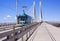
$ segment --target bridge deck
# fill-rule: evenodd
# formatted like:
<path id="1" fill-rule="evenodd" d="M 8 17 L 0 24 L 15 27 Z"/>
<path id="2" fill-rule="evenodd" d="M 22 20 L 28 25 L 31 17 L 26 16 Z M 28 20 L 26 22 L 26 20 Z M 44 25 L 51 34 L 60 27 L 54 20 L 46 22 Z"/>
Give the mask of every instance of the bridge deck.
<path id="1" fill-rule="evenodd" d="M 60 41 L 60 29 L 51 25 L 46 23 L 42 23 L 41 26 L 40 25 L 37 29 L 37 32 L 33 40 L 34 41 Z"/>
<path id="2" fill-rule="evenodd" d="M 20 26 L 19 28 L 15 28 L 15 31 L 13 29 L 7 30 L 11 32 L 2 31 L 2 32 L 0 32 L 0 38 L 2 37 L 4 37 L 4 38 L 0 39 L 0 41 L 4 40 L 7 37 L 7 35 L 10 35 L 11 37 L 9 37 L 10 40 L 13 36 L 10 35 L 10 34 L 12 34 L 12 33 L 14 34 L 15 33 L 15 31 L 19 32 L 18 31 L 23 31 L 23 33 L 22 32 L 18 34 L 18 33 L 17 33 L 16 37 L 20 38 L 18 41 L 60 41 L 60 28 L 51 25 L 46 23 L 42 23 L 41 25 L 39 24 L 39 25 L 37 25 L 35 24 L 34 26 L 32 25 L 32 27 L 30 27 L 30 29 L 28 29 L 24 27 L 24 29 L 21 30 Z M 23 33 L 27 33 L 24 35 Z M 12 30 L 14 31 L 12 32 Z M 33 33 L 33 31 L 35 32 Z M 6 32 L 5 34 L 4 32 Z M 31 36 L 29 37 L 29 35 Z M 21 36 L 22 38 L 20 38 Z M 5 36 L 6 35 L 6 37 Z M 36 25 L 36 26 L 35 25 Z M 40 26 L 39 25 L 40 25 Z M 28 27 L 28 26 L 27 26 Z M 19 28 L 20 28 L 20 29 Z M 24 29 L 25 29 L 25 30 Z M 27 30 L 26 30 L 27 29 Z M 11 31 L 10 31 L 11 30 Z M 14 32 L 14 33 L 13 32 Z M 32 33 L 31 33 L 32 32 Z M 33 33 L 33 34 L 32 33 Z M 18 36 L 19 36 L 19 37 Z M 23 36 L 23 37 L 22 36 Z M 7 39 L 8 39 L 8 38 Z M 10 41 L 11 41 L 11 40 Z"/>

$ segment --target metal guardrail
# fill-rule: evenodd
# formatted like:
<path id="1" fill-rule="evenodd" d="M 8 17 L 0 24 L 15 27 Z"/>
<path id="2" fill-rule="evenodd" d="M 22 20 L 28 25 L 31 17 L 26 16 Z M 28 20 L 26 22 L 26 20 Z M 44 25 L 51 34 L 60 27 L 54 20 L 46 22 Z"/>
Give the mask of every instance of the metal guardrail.
<path id="1" fill-rule="evenodd" d="M 3 40 L 1 41 L 16 41 L 20 39 L 21 38 L 23 39 L 20 41 L 26 41 L 27 41 L 27 40 L 33 33 L 36 29 L 38 24 L 40 23 L 34 23 L 32 24 L 21 27 L 19 26 L 13 26 L 13 29 L 8 30 L 0 32 L 0 39 L 1 39 Z M 26 39 L 24 40 L 23 37 L 25 35 L 26 35 Z M 5 36 L 5 39 L 3 39 L 2 38 L 4 38 Z M 28 33 L 29 33 L 29 34 L 28 35 Z"/>

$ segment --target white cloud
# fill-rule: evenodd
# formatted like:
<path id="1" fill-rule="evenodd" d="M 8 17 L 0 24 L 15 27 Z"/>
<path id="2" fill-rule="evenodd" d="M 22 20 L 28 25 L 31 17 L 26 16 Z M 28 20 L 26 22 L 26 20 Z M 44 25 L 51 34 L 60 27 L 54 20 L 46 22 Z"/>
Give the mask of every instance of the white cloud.
<path id="1" fill-rule="evenodd" d="M 8 15 L 4 17 L 4 20 L 11 19 L 12 16 L 10 15 Z"/>
<path id="2" fill-rule="evenodd" d="M 5 16 L 8 18 L 11 18 L 11 16 L 9 15 Z"/>

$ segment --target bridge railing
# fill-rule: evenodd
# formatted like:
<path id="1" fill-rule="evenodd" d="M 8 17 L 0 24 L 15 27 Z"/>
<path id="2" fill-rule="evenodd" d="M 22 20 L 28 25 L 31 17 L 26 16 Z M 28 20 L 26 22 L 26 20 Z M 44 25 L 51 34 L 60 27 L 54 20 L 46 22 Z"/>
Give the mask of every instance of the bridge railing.
<path id="1" fill-rule="evenodd" d="M 22 40 L 20 41 L 27 41 L 29 38 L 33 33 L 36 29 L 39 23 L 32 23 L 32 24 L 21 27 L 19 26 L 13 26 L 13 29 L 7 30 L 0 32 L 0 40 L 3 41 L 16 41 L 20 39 Z M 24 38 L 25 35 L 25 40 Z"/>

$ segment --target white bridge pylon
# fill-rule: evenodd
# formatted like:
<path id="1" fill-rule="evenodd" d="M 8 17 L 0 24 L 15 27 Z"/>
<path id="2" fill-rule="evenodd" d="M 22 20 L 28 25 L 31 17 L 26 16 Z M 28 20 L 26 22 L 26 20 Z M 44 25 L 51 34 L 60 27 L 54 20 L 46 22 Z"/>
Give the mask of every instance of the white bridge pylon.
<path id="1" fill-rule="evenodd" d="M 32 17 L 33 21 L 31 22 L 36 22 L 36 5 L 35 1 L 34 1 L 32 6 L 31 7 L 26 13 Z M 42 10 L 42 0 L 39 2 L 39 4 L 40 8 L 39 6 L 40 10 L 39 8 L 40 12 L 40 19 L 39 17 L 41 23 L 43 21 Z"/>
<path id="2" fill-rule="evenodd" d="M 33 4 L 27 12 L 26 10 L 27 15 L 30 15 L 32 18 L 32 22 L 36 22 L 36 7 L 35 2 L 34 0 Z"/>
<path id="3" fill-rule="evenodd" d="M 42 0 L 41 0 L 39 4 L 40 8 L 40 22 L 44 21 L 43 20 L 42 13 Z"/>

